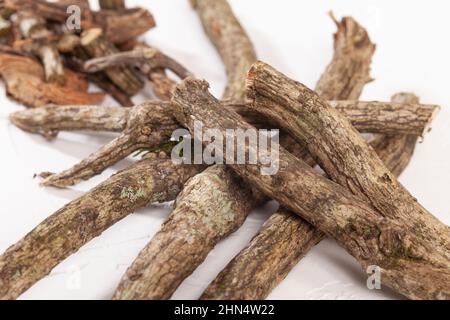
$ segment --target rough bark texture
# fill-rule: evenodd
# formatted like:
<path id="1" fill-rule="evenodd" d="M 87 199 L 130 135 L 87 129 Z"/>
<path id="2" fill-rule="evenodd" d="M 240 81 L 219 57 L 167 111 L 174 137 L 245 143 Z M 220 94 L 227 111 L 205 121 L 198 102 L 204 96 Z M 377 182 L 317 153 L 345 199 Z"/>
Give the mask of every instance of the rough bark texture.
<path id="1" fill-rule="evenodd" d="M 230 170 L 217 166 L 213 166 L 188 181 L 182 192 L 177 198 L 175 208 L 161 229 L 141 252 L 133 264 L 127 271 L 114 295 L 114 299 L 168 299 L 186 277 L 190 275 L 205 258 L 218 242 L 236 230 L 245 220 L 249 211 L 261 200 L 250 192 L 251 188 L 242 188 L 244 182 Z M 204 207 L 206 202 L 209 207 Z"/>
<path id="2" fill-rule="evenodd" d="M 120 106 L 125 107 L 130 107 L 135 106 L 131 98 L 111 81 L 105 74 L 101 73 L 94 74 L 90 74 L 86 77 L 95 84 L 101 89 L 112 97 L 115 101 L 119 103 Z"/>
<path id="3" fill-rule="evenodd" d="M 204 227 L 200 226 L 199 234 L 206 238 L 200 244 L 195 241 L 191 243 L 187 242 L 183 246 L 184 250 L 180 251 L 178 247 L 168 246 L 161 251 L 158 244 L 167 242 L 177 236 L 177 230 L 162 230 L 139 255 L 138 260 L 129 268 L 129 274 L 138 276 L 132 277 L 124 276 L 115 297 L 125 299 L 134 297 L 159 298 L 169 298 L 178 286 L 203 260 L 216 243 L 226 236 L 222 229 Z M 202 173 L 194 178 L 196 187 L 186 189 L 174 214 L 181 226 L 188 225 L 195 227 L 196 220 L 208 221 L 209 225 L 223 225 L 223 217 L 213 214 L 217 212 L 224 212 L 223 207 L 231 211 L 226 214 L 227 219 L 227 229 L 230 233 L 241 225 L 252 208 L 251 204 L 256 204 L 264 198 L 258 191 L 253 195 L 253 190 L 242 184 L 230 184 L 232 178 L 224 166 L 211 167 L 217 179 L 215 184 L 211 184 L 211 176 L 207 173 Z M 242 102 L 244 97 L 244 78 L 249 66 L 257 59 L 253 47 L 244 31 L 235 17 L 226 0 L 213 1 L 209 0 L 201 0 L 193 3 L 211 40 L 216 46 L 221 56 L 227 71 L 228 84 L 223 98 L 234 102 Z M 186 262 L 178 267 L 174 265 L 168 272 L 157 265 L 173 257 Z M 216 190 L 220 186 L 222 191 L 218 199 L 205 198 L 205 195 L 219 195 Z M 189 252 L 200 252 L 192 259 Z M 198 197 L 198 190 L 202 190 L 202 197 Z M 139 287 L 138 294 L 132 293 Z M 230 207 L 230 199 L 235 203 Z M 192 200 L 193 205 L 186 206 Z M 240 198 L 244 194 L 248 198 Z M 158 283 L 161 276 L 164 278 Z"/>
<path id="4" fill-rule="evenodd" d="M 59 46 L 62 51 L 66 51 L 66 60 L 68 64 L 76 69 L 79 69 L 81 73 L 83 70 L 82 64 L 91 58 L 90 54 L 81 45 L 81 40 L 79 36 L 75 35 L 71 35 L 69 36 L 62 36 L 59 42 Z M 87 74 L 88 79 L 92 81 L 103 90 L 114 98 L 121 106 L 130 107 L 134 105 L 129 95 L 111 81 L 109 77 L 103 72 L 98 72 L 96 73 Z"/>
<path id="5" fill-rule="evenodd" d="M 316 86 L 316 90 L 324 97 L 333 97 L 333 99 L 339 99 L 336 97 L 345 97 L 346 100 L 357 100 L 361 94 L 365 83 L 371 81 L 370 72 L 371 58 L 377 46 L 372 43 L 366 30 L 359 25 L 352 17 L 345 17 L 339 22 L 331 15 L 338 29 L 334 36 L 334 52 L 333 63 L 330 64 L 320 79 Z"/>
<path id="6" fill-rule="evenodd" d="M 105 35 L 113 44 L 119 44 L 127 41 L 131 38 L 136 38 L 156 26 L 155 20 L 150 12 L 142 8 L 133 8 L 121 10 L 102 10 L 97 12 L 91 11 L 88 0 L 60 0 L 57 2 L 51 2 L 44 0 L 5 0 L 5 7 L 14 10 L 29 10 L 49 21 L 54 21 L 60 23 L 65 23 L 70 15 L 67 11 L 67 7 L 71 5 L 78 5 L 81 9 L 82 15 L 81 28 L 84 30 L 98 26 L 105 30 Z M 135 22 L 130 25 L 130 21 Z"/>
<path id="7" fill-rule="evenodd" d="M 287 276 L 290 271 L 308 252 L 312 248 L 325 237 L 324 233 L 290 211 L 282 208 L 269 218 L 258 233 L 251 241 L 248 246 L 235 257 L 208 287 L 202 295 L 200 299 L 211 300 L 223 299 L 228 300 L 252 299 L 254 300 L 265 299 L 276 286 Z M 399 175 L 404 169 L 412 156 L 417 137 L 413 137 L 411 144 L 390 143 L 393 141 L 400 142 L 401 139 L 386 139 L 377 139 L 371 143 L 374 149 L 385 164 L 395 175 Z M 394 96 L 392 101 L 400 103 L 418 103 L 411 94 L 402 97 Z"/>
<path id="8" fill-rule="evenodd" d="M 431 130 L 431 124 L 440 107 L 435 105 L 424 105 L 412 103 L 388 103 L 372 102 L 341 101 L 337 102 L 329 102 L 330 106 L 335 108 L 343 114 L 359 132 L 383 133 L 384 130 L 391 133 L 395 131 L 399 134 L 412 135 L 423 137 L 427 132 Z"/>
<path id="9" fill-rule="evenodd" d="M 73 201 L 48 218 L 21 240 L 0 256 L 0 299 L 14 299 L 51 271 L 57 264 L 76 251 L 83 245 L 132 212 L 153 202 L 164 202 L 173 200 L 182 188 L 185 181 L 198 172 L 201 168 L 197 166 L 175 166 L 170 159 L 146 159 L 115 175 L 78 199 Z"/>
<path id="10" fill-rule="evenodd" d="M 10 117 L 11 121 L 21 129 L 31 133 L 41 134 L 47 138 L 53 138 L 60 131 L 86 130 L 103 131 L 123 131 L 131 110 L 97 106 L 60 106 L 56 108 L 52 106 L 15 112 Z M 338 110 L 350 120 L 361 133 L 401 133 L 405 131 L 410 132 L 410 138 L 415 139 L 420 132 L 424 132 L 427 125 L 438 108 L 433 106 L 416 104 L 371 102 L 370 103 L 351 101 L 330 101 L 330 104 L 336 106 Z M 265 117 L 244 105 L 223 101 L 221 105 L 238 113 L 249 123 L 260 128 L 273 128 L 278 127 Z M 167 113 L 168 117 L 160 124 L 153 120 L 153 131 L 163 130 L 172 121 L 173 126 L 177 125 L 176 119 Z M 287 145 L 294 143 L 293 139 L 286 134 L 282 134 L 281 140 L 289 140 L 280 144 Z M 402 122 L 401 114 L 406 113 L 411 113 L 410 124 Z M 421 112 L 417 112 L 415 116 L 411 112 L 415 110 L 423 110 L 429 116 L 425 118 Z M 378 136 L 373 142 L 375 146 L 383 143 Z M 359 115 L 355 116 L 355 108 L 359 106 L 365 106 L 357 111 Z M 388 152 L 394 152 L 396 148 L 394 143 Z M 154 118 L 160 118 L 162 114 L 156 113 Z M 161 107 L 170 108 L 164 103 L 160 103 Z M 372 106 L 373 110 L 368 109 L 367 106 Z M 400 141 L 396 146 L 401 146 Z M 151 113 L 148 117 L 154 117 Z M 383 119 L 390 119 L 388 122 Z"/>
<path id="11" fill-rule="evenodd" d="M 223 99 L 238 102 L 243 101 L 245 97 L 243 90 L 246 81 L 242 77 L 250 68 L 251 64 L 257 60 L 257 57 L 252 44 L 246 33 L 235 16 L 231 8 L 226 0 L 191 0 L 192 5 L 196 9 L 204 28 L 210 39 L 218 50 L 226 69 L 228 80 Z"/>
<path id="12" fill-rule="evenodd" d="M 177 82 L 170 78 L 167 74 L 165 70 L 161 68 L 156 68 L 151 70 L 148 74 L 148 78 L 150 81 L 154 95 L 158 98 L 164 101 L 170 100 L 171 96 L 171 93 L 176 86 Z M 123 51 L 137 49 L 147 48 L 154 49 L 144 42 L 132 41 L 131 46 L 130 44 L 120 49 Z"/>
<path id="13" fill-rule="evenodd" d="M 329 236 L 333 237 L 351 254 L 356 258 L 364 269 L 371 265 L 377 265 L 381 268 L 383 284 L 410 298 L 425 299 L 441 299 L 450 298 L 450 254 L 445 240 L 450 232 L 448 227 L 439 224 L 435 218 L 426 213 L 421 217 L 410 216 L 406 222 L 400 217 L 383 216 L 368 203 L 356 196 L 349 190 L 321 176 L 310 167 L 299 159 L 280 148 L 279 162 L 279 171 L 274 175 L 261 175 L 261 165 L 230 165 L 233 170 L 268 196 L 278 201 L 282 205 L 296 213 Z M 203 81 L 187 79 L 175 89 L 173 100 L 176 118 L 186 127 L 193 130 L 195 120 L 202 121 L 205 130 L 213 128 L 220 129 L 224 135 L 226 129 L 237 128 L 248 129 L 252 128 L 237 114 L 221 108 L 219 103 L 208 91 L 208 84 Z M 380 180 L 384 183 L 396 181 L 390 173 L 390 181 Z M 429 226 L 438 226 L 431 235 Z M 421 222 L 426 219 L 431 224 L 427 226 Z M 365 143 L 361 143 L 359 147 L 367 149 Z M 246 145 L 247 155 L 252 146 Z M 372 151 L 374 159 L 379 159 Z M 317 96 L 313 101 L 320 101 Z M 415 224 L 416 229 L 409 227 Z"/>
<path id="14" fill-rule="evenodd" d="M 152 71 L 149 75 L 149 79 L 151 83 L 153 92 L 156 97 L 164 101 L 170 100 L 172 91 L 177 84 L 175 81 L 168 77 L 166 72 L 162 69 L 157 69 Z"/>
<path id="15" fill-rule="evenodd" d="M 66 105 L 75 104 L 81 105 L 86 104 L 93 105 L 101 103 L 104 98 L 104 93 L 87 93 L 88 85 L 86 80 L 78 74 L 68 70 L 65 71 L 65 85 L 61 86 L 45 82 L 44 68 L 35 61 L 29 58 L 6 54 L 0 54 L 0 73 L 5 83 L 8 96 L 29 107 L 41 107 L 45 105 L 52 104 Z"/>
<path id="16" fill-rule="evenodd" d="M 5 0 L 5 7 L 16 11 L 27 10 L 31 11 L 49 21 L 55 21 L 61 23 L 65 23 L 70 15 L 67 11 L 67 7 L 70 5 L 76 5 L 81 8 L 82 18 L 81 24 L 83 28 L 88 28 L 93 26 L 93 14 L 90 9 L 88 0 L 60 0 L 56 2 L 50 2 L 46 0 Z"/>
<path id="17" fill-rule="evenodd" d="M 170 109 L 164 104 L 147 102 L 131 110 L 124 130 L 121 135 L 73 167 L 67 170 L 57 174 L 44 173 L 40 175 L 44 178 L 41 185 L 63 188 L 87 179 L 102 172 L 107 168 L 121 160 L 135 151 L 142 148 L 149 148 L 157 146 L 167 142 L 170 138 L 174 130 L 178 128 L 178 125 L 173 123 L 170 113 Z M 157 126 L 158 130 L 152 129 Z"/>
<path id="18" fill-rule="evenodd" d="M 325 237 L 324 233 L 314 227 L 304 220 L 285 208 L 281 208 L 272 215 L 245 249 L 240 252 L 211 283 L 202 295 L 200 299 L 265 299 L 270 293 L 287 275 L 309 250 Z M 350 17 L 345 17 L 339 24 L 335 19 L 338 29 L 334 37 L 334 57 L 317 84 L 316 88 L 322 97 L 328 99 L 357 99 L 370 76 L 370 66 L 375 47 L 365 29 Z M 315 159 L 308 158 L 309 154 L 304 147 L 305 154 L 298 157 L 314 167 Z M 294 141 L 287 145 L 297 145 Z M 283 135 L 292 138 L 288 134 Z"/>
<path id="19" fill-rule="evenodd" d="M 86 50 L 91 57 L 95 58 L 107 56 L 113 54 L 118 53 L 118 49 L 104 37 L 101 29 L 95 28 L 83 32 L 81 40 L 81 44 Z M 112 67 L 106 70 L 105 73 L 110 79 L 117 86 L 130 96 L 137 94 L 143 87 L 143 83 L 134 69 L 127 67 L 120 66 L 118 67 Z"/>

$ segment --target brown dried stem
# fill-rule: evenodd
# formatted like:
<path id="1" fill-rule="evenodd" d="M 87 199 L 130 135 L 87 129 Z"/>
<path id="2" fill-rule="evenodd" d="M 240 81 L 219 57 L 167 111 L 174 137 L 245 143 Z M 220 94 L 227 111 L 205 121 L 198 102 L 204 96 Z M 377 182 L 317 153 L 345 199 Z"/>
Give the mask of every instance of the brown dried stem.
<path id="1" fill-rule="evenodd" d="M 67 7 L 70 5 L 76 5 L 81 8 L 82 18 L 82 28 L 92 27 L 93 19 L 88 0 L 59 0 L 56 2 L 50 2 L 46 0 L 5 0 L 5 7 L 12 10 L 19 11 L 27 10 L 49 21 L 53 21 L 61 23 L 65 23 L 70 15 L 67 11 Z"/>
<path id="2" fill-rule="evenodd" d="M 119 131 L 123 130 L 129 115 L 130 111 L 126 109 L 122 110 L 113 107 L 91 106 L 75 106 L 51 106 L 34 109 L 18 111 L 10 115 L 11 122 L 23 130 L 32 133 L 40 134 L 46 137 L 53 136 L 59 131 L 89 130 L 104 131 Z M 439 110 L 439 106 L 402 103 L 367 102 L 347 101 L 329 101 L 329 103 L 342 113 L 361 133 L 407 133 L 413 137 L 417 137 L 426 131 L 435 113 Z M 265 117 L 241 104 L 233 104 L 223 101 L 222 105 L 240 114 L 250 124 L 263 128 L 274 127 L 272 123 Z M 175 127 L 176 121 L 172 116 L 165 119 L 165 125 L 171 121 Z M 409 122 L 404 122 L 404 114 L 408 114 Z M 160 126 L 156 122 L 153 130 L 158 131 Z M 169 107 L 164 103 L 160 103 L 161 107 Z M 157 114 L 155 118 L 161 116 Z"/>
<path id="3" fill-rule="evenodd" d="M 68 65 L 77 70 L 83 73 L 83 62 L 88 60 L 91 58 L 87 51 L 81 46 L 81 40 L 79 36 L 71 34 L 65 34 L 59 39 L 58 46 L 59 51 L 67 55 L 66 60 Z M 121 106 L 130 107 L 134 105 L 130 97 L 110 80 L 104 72 L 88 74 L 87 77 L 99 87 L 114 98 Z"/>
<path id="4" fill-rule="evenodd" d="M 84 195 L 66 205 L 44 221 L 26 236 L 0 256 L 0 299 L 14 299 L 51 271 L 55 266 L 92 239 L 98 236 L 115 223 L 138 209 L 154 202 L 164 202 L 173 200 L 180 191 L 185 181 L 202 169 L 198 166 L 177 166 L 169 159 L 152 159 L 148 158 L 137 163 L 117 174 Z"/>
<path id="5" fill-rule="evenodd" d="M 26 112 L 20 111 L 10 114 L 10 121 L 22 130 L 32 133 L 39 134 L 51 139 L 55 138 L 59 131 L 67 131 L 84 130 L 118 132 L 123 131 L 126 127 L 130 111 L 130 109 L 99 106 L 47 106 L 47 107 L 25 110 Z"/>
<path id="6" fill-rule="evenodd" d="M 94 105 L 102 102 L 105 94 L 99 93 L 88 93 L 88 84 L 85 78 L 67 69 L 65 70 L 64 74 L 66 78 L 64 86 L 56 85 L 45 82 L 45 77 L 43 67 L 38 63 L 30 58 L 7 54 L 0 54 L 0 73 L 5 83 L 7 94 L 11 97 L 29 107 L 39 107 L 50 104 L 66 105 L 75 104 L 81 105 L 86 104 Z"/>
<path id="7" fill-rule="evenodd" d="M 215 166 L 207 172 L 214 172 L 215 183 L 211 183 L 211 175 L 207 173 L 195 176 L 195 188 L 188 188 L 179 201 L 181 205 L 174 210 L 171 220 L 177 220 L 179 224 L 187 226 L 189 232 L 198 232 L 195 240 L 190 244 L 186 237 L 179 240 L 183 245 L 184 250 L 180 251 L 175 247 L 169 246 L 162 250 L 158 250 L 158 243 L 169 243 L 177 234 L 170 229 L 174 226 L 169 222 L 167 229 L 163 228 L 159 234 L 143 249 L 122 280 L 114 297 L 118 299 L 127 299 L 135 297 L 160 298 L 169 298 L 178 286 L 203 260 L 216 243 L 226 235 L 221 232 L 220 227 L 207 227 L 223 225 L 224 217 L 214 215 L 215 212 L 223 212 L 223 208 L 232 203 L 231 212 L 227 213 L 226 229 L 230 232 L 237 229 L 241 225 L 252 208 L 248 203 L 257 204 L 263 197 L 258 193 L 251 197 L 253 193 L 251 189 L 239 184 L 230 184 L 233 180 L 224 166 Z M 242 102 L 244 95 L 244 76 L 252 62 L 256 60 L 256 54 L 247 36 L 234 15 L 226 0 L 203 0 L 195 2 L 196 9 L 210 38 L 216 46 L 226 67 L 228 79 L 228 84 L 223 97 L 233 102 Z M 166 272 L 156 266 L 160 263 L 176 258 L 183 262 L 180 266 L 180 272 L 176 266 Z M 198 197 L 198 190 L 201 190 L 203 195 L 215 195 L 219 196 L 204 200 Z M 154 279 L 161 279 L 165 282 L 159 286 L 155 286 Z M 189 253 L 194 251 L 200 252 L 192 259 Z M 250 195 L 247 199 L 241 199 L 242 194 Z M 195 245 L 202 238 L 200 249 Z M 205 225 L 196 221 L 210 221 Z M 218 186 L 221 190 L 220 194 L 216 191 Z M 135 293 L 136 288 L 142 288 Z M 226 176 L 230 178 L 223 181 Z"/>
<path id="8" fill-rule="evenodd" d="M 57 174 L 51 174 L 45 173 L 41 175 L 44 179 L 41 185 L 59 187 L 66 187 L 87 179 L 95 175 L 100 173 L 110 166 L 126 157 L 135 151 L 142 148 L 148 148 L 160 145 L 168 141 L 173 131 L 178 128 L 178 125 L 174 124 L 170 116 L 169 110 L 164 104 L 148 102 L 132 109 L 129 114 L 126 126 L 121 135 L 75 166 L 70 169 Z M 153 130 L 157 126 L 159 130 Z M 165 121 L 169 118 L 169 122 Z"/>
<path id="9" fill-rule="evenodd" d="M 125 9 L 125 0 L 99 0 L 99 5 L 101 9 L 112 10 L 118 10 Z"/>
<path id="10" fill-rule="evenodd" d="M 179 125 L 170 112 L 170 105 L 166 103 L 150 102 L 134 108 L 130 113 L 118 111 L 114 108 L 110 108 L 110 114 L 105 116 L 108 112 L 109 108 L 100 108 L 95 111 L 95 107 L 83 106 L 79 107 L 73 106 L 43 109 L 38 111 L 20 111 L 11 115 L 11 121 L 23 130 L 44 135 L 47 138 L 53 138 L 59 130 L 70 130 L 95 129 L 102 130 L 112 126 L 117 130 L 127 117 L 127 126 L 120 136 L 72 168 L 57 174 L 44 173 L 45 180 L 41 183 L 46 186 L 65 187 L 70 186 L 99 174 L 109 167 L 138 149 L 155 147 L 168 141 L 172 133 Z M 383 110 L 388 110 L 388 114 L 392 113 L 392 108 L 386 107 L 387 103 L 355 103 L 359 106 L 371 105 L 375 109 L 379 108 L 380 112 L 370 112 L 368 117 L 380 116 L 380 121 L 366 121 L 377 124 L 378 132 L 384 132 L 397 133 L 398 127 L 394 125 L 392 129 L 380 127 L 386 124 Z M 248 122 L 262 127 L 267 123 L 256 114 L 248 111 L 244 106 L 223 102 L 223 107 L 243 113 Z M 303 155 L 303 149 L 289 139 L 281 143 L 289 147 L 292 153 Z M 120 116 L 122 121 L 116 125 L 112 125 L 108 122 Z M 341 110 L 345 111 L 346 107 L 354 105 L 345 102 Z M 422 106 L 427 110 L 434 108 L 431 106 Z M 352 107 L 349 115 L 356 114 Z M 72 115 L 74 121 L 67 117 Z M 357 119 L 361 119 L 359 111 Z M 402 110 L 404 105 L 398 105 Z M 424 125 L 430 122 L 422 121 Z M 394 119 L 400 119 L 397 117 L 390 117 Z M 416 105 L 412 109 L 417 110 Z M 430 116 L 435 112 L 429 112 Z M 368 128 L 364 124 L 362 128 Z M 414 125 L 413 130 L 418 129 Z M 99 116 L 103 117 L 99 121 Z"/>

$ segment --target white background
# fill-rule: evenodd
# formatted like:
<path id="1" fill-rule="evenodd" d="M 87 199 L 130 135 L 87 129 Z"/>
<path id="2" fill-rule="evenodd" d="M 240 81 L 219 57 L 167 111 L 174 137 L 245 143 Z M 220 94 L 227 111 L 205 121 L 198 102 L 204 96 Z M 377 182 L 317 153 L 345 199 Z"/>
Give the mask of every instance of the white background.
<path id="1" fill-rule="evenodd" d="M 231 4 L 255 44 L 260 59 L 270 63 L 286 74 L 312 87 L 332 57 L 332 34 L 336 29 L 326 12 L 332 9 L 336 16 L 351 15 L 366 27 L 377 46 L 372 75 L 377 80 L 367 86 L 362 98 L 366 100 L 387 100 L 397 91 L 412 91 L 419 95 L 424 103 L 442 104 L 442 109 L 434 124 L 432 131 L 417 148 L 413 161 L 402 176 L 401 181 L 424 206 L 446 223 L 450 224 L 449 196 L 450 168 L 450 113 L 447 107 L 450 102 L 448 75 L 450 71 L 450 47 L 448 39 L 450 28 L 448 1 L 360 1 L 232 0 Z M 68 202 L 78 197 L 119 169 L 128 166 L 134 159 L 128 159 L 108 170 L 102 175 L 68 190 L 45 189 L 40 187 L 32 174 L 44 171 L 60 171 L 74 164 L 111 139 L 111 134 L 61 134 L 56 141 L 49 143 L 42 138 L 22 132 L 9 124 L 8 114 L 24 108 L 7 99 L 2 91 L 0 113 L 0 253 L 18 240 L 44 219 Z M 124 219 L 55 268 L 53 272 L 26 292 L 21 299 L 109 299 L 122 275 L 138 253 L 157 231 L 170 212 L 169 205 L 148 207 Z M 380 299 L 401 298 L 388 290 L 370 292 L 365 285 L 366 278 L 353 258 L 331 240 L 326 240 L 313 249 L 272 293 L 270 299 Z M 204 34 L 195 12 L 190 9 L 187 0 L 128 1 L 128 3 L 149 7 L 159 24 L 145 36 L 147 41 L 180 61 L 199 77 L 207 79 L 211 84 L 213 93 L 220 97 L 226 80 L 222 64 L 212 45 Z M 241 229 L 217 246 L 195 273 L 184 281 L 173 298 L 196 299 L 215 276 L 248 242 L 271 212 L 276 209 L 275 204 L 251 214 Z M 135 101 L 151 98 L 149 93 Z"/>

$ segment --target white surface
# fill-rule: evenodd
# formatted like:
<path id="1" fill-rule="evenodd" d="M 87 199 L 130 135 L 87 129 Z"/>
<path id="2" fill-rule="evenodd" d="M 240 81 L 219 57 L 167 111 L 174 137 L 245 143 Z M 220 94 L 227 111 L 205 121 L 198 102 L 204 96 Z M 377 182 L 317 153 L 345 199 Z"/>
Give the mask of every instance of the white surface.
<path id="1" fill-rule="evenodd" d="M 332 9 L 336 16 L 352 15 L 367 28 L 378 47 L 373 65 L 372 76 L 377 80 L 367 86 L 362 98 L 366 100 L 388 100 L 393 93 L 400 91 L 412 91 L 419 95 L 424 103 L 442 104 L 442 110 L 435 122 L 432 131 L 418 147 L 413 161 L 400 179 L 423 205 L 446 223 L 450 224 L 448 185 L 450 181 L 450 113 L 447 107 L 450 103 L 448 76 L 450 71 L 448 33 L 450 26 L 448 1 L 403 1 L 353 1 L 233 0 L 232 5 L 256 46 L 260 58 L 312 88 L 332 56 L 332 37 L 335 27 L 326 13 Z M 47 143 L 43 138 L 22 132 L 8 123 L 8 113 L 24 108 L 7 99 L 1 91 L 0 126 L 1 164 L 0 169 L 0 252 L 18 240 L 50 214 L 129 163 L 129 159 L 108 170 L 102 175 L 66 191 L 41 188 L 33 177 L 34 173 L 48 170 L 57 171 L 67 168 L 92 152 L 112 137 L 108 135 L 61 134 L 54 143 Z M 121 276 L 140 250 L 156 232 L 170 211 L 168 206 L 152 206 L 126 218 L 62 263 L 48 276 L 34 286 L 20 298 L 27 299 L 110 299 Z M 388 291 L 369 291 L 365 285 L 366 279 L 354 259 L 332 241 L 327 239 L 313 249 L 292 271 L 287 278 L 270 295 L 270 299 L 382 299 L 399 297 Z M 219 96 L 225 84 L 225 75 L 220 59 L 204 34 L 196 14 L 189 8 L 187 0 L 128 1 L 149 7 L 157 19 L 158 27 L 147 34 L 147 40 L 187 66 L 198 76 L 210 81 L 213 93 Z M 232 257 L 242 249 L 276 206 L 271 205 L 252 214 L 241 229 L 217 246 L 195 273 L 182 284 L 173 298 L 196 299 L 207 285 Z"/>

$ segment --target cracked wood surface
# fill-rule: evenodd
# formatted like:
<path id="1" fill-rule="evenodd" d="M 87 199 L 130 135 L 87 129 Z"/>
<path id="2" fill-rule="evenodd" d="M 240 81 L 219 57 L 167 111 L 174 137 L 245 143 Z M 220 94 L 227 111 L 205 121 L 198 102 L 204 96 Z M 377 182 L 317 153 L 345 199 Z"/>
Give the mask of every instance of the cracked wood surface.
<path id="1" fill-rule="evenodd" d="M 184 279 L 197 268 L 214 246 L 229 233 L 241 226 L 247 216 L 256 204 L 262 201 L 263 197 L 260 193 L 242 184 L 232 182 L 239 181 L 223 166 L 216 165 L 193 178 L 195 182 L 195 188 L 187 188 L 177 200 L 176 208 L 170 216 L 189 232 L 197 231 L 196 239 L 204 239 L 199 248 L 197 240 L 191 243 L 185 238 L 180 240 L 180 245 L 185 249 L 180 252 L 177 247 L 169 246 L 160 251 L 158 243 L 170 243 L 178 231 L 170 230 L 170 222 L 166 225 L 162 229 L 141 252 L 122 279 L 114 296 L 117 299 L 144 298 L 169 298 Z M 217 48 L 227 71 L 228 82 L 223 98 L 234 103 L 243 101 L 245 90 L 244 84 L 245 76 L 249 66 L 256 60 L 256 54 L 249 39 L 240 25 L 226 0 L 196 0 L 194 5 L 208 35 Z M 229 219 L 226 223 L 227 233 L 219 228 L 211 228 L 207 225 L 198 223 L 199 220 L 208 220 L 210 224 L 218 226 L 223 225 L 224 217 L 215 215 L 216 212 L 224 212 L 224 207 L 228 212 L 224 215 Z M 185 263 L 173 266 L 168 270 L 157 266 L 167 261 L 184 261 Z M 211 183 L 211 171 L 215 176 L 216 183 Z M 199 253 L 191 258 L 190 253 L 194 251 Z M 198 190 L 203 192 L 199 199 Z M 156 284 L 154 279 L 161 279 Z M 248 195 L 244 199 L 241 195 Z"/>
<path id="2" fill-rule="evenodd" d="M 68 131 L 85 130 L 115 132 L 120 132 L 124 130 L 126 126 L 130 112 L 129 108 L 118 108 L 102 106 L 49 106 L 40 108 L 25 110 L 30 112 L 25 112 L 19 111 L 15 112 L 10 115 L 10 120 L 13 124 L 21 129 L 30 133 L 39 134 L 49 139 L 55 138 L 59 131 Z"/>

